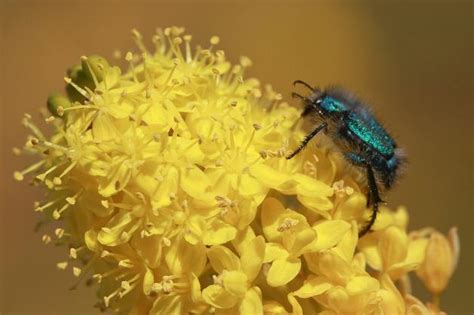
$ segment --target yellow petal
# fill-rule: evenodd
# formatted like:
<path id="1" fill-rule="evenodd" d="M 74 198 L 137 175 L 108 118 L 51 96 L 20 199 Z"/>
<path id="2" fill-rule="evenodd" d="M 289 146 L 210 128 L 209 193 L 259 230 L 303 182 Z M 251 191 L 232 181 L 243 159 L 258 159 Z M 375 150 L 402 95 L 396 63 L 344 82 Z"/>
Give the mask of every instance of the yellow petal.
<path id="1" fill-rule="evenodd" d="M 275 301 L 265 301 L 263 306 L 263 310 L 265 315 L 290 315 L 282 305 Z"/>
<path id="2" fill-rule="evenodd" d="M 277 241 L 281 238 L 281 234 L 278 230 L 280 218 L 284 213 L 285 209 L 281 203 L 277 199 L 269 197 L 262 203 L 261 218 L 264 233 L 267 240 L 272 241 Z"/>
<path id="3" fill-rule="evenodd" d="M 98 234 L 97 240 L 103 245 L 110 246 L 116 246 L 128 242 L 131 236 L 138 228 L 140 221 L 135 218 L 127 211 L 116 215 L 110 219 L 108 223 L 101 230 Z"/>
<path id="4" fill-rule="evenodd" d="M 299 184 L 296 186 L 297 194 L 302 195 L 310 197 L 327 197 L 332 196 L 333 192 L 332 188 L 324 183 L 306 175 L 300 173 L 296 173 L 292 178 L 294 180 Z"/>
<path id="5" fill-rule="evenodd" d="M 408 263 L 422 264 L 420 263 L 422 263 L 425 257 L 426 249 L 428 244 L 428 240 L 424 238 L 420 238 L 422 239 L 416 239 L 409 242 L 406 259 L 404 260 Z"/>
<path id="6" fill-rule="evenodd" d="M 339 243 L 351 226 L 348 222 L 341 220 L 324 220 L 316 223 L 313 227 L 317 234 L 317 241 L 315 245 L 310 247 L 312 251 L 319 251 L 324 249 L 328 249 L 333 247 Z"/>
<path id="7" fill-rule="evenodd" d="M 152 308 L 149 313 L 151 315 L 181 315 L 183 312 L 183 303 L 182 296 L 178 295 L 160 295 L 155 301 Z"/>
<path id="8" fill-rule="evenodd" d="M 202 296 L 205 302 L 217 308 L 227 309 L 232 307 L 238 302 L 238 298 L 225 290 L 222 286 L 218 285 L 211 285 L 203 289 Z"/>
<path id="9" fill-rule="evenodd" d="M 277 243 L 266 243 L 265 246 L 265 252 L 264 261 L 262 262 L 267 263 L 276 260 L 276 259 L 285 258 L 290 254 L 288 252 L 281 244 Z"/>
<path id="10" fill-rule="evenodd" d="M 222 274 L 222 280 L 225 290 L 237 297 L 242 298 L 245 294 L 247 290 L 248 286 L 248 280 L 246 276 L 243 272 L 234 270 L 232 271 L 227 271 Z"/>
<path id="11" fill-rule="evenodd" d="M 304 251 L 305 247 L 309 245 L 314 241 L 316 240 L 316 233 L 313 229 L 308 227 L 308 228 L 302 230 L 297 232 L 296 233 L 294 242 L 291 248 L 289 248 L 289 251 L 293 257 L 299 257 Z"/>
<path id="12" fill-rule="evenodd" d="M 353 274 L 350 264 L 333 249 L 319 255 L 318 265 L 318 269 L 315 271 L 323 275 L 337 283 L 347 283 Z"/>
<path id="13" fill-rule="evenodd" d="M 171 205 L 171 195 L 176 194 L 178 187 L 178 170 L 174 167 L 168 168 L 164 177 L 163 181 L 159 182 L 156 191 L 152 196 L 151 202 L 153 209 L 157 209 Z"/>
<path id="14" fill-rule="evenodd" d="M 239 309 L 240 314 L 243 315 L 251 314 L 254 315 L 263 315 L 263 310 L 261 294 L 260 290 L 256 287 L 254 287 L 246 292 L 244 298 L 241 303 Z"/>
<path id="15" fill-rule="evenodd" d="M 215 204 L 214 196 L 211 192 L 211 183 L 209 179 L 205 173 L 201 170 L 196 167 L 191 169 L 187 169 L 182 172 L 180 180 L 180 187 L 190 196 L 207 204 Z"/>
<path id="16" fill-rule="evenodd" d="M 203 237 L 203 241 L 205 245 L 217 245 L 226 243 L 234 239 L 237 233 L 237 229 L 231 225 L 226 223 L 221 220 L 214 220 L 210 225 L 207 230 Z"/>
<path id="17" fill-rule="evenodd" d="M 393 225 L 385 230 L 381 236 L 378 247 L 382 258 L 383 266 L 383 270 L 388 270 L 391 266 L 404 260 L 405 260 L 407 253 L 408 239 L 406 233 Z"/>
<path id="18" fill-rule="evenodd" d="M 193 302 L 196 303 L 201 302 L 202 298 L 200 281 L 199 280 L 197 276 L 194 273 L 190 276 L 192 276 L 191 285 L 191 297 Z"/>
<path id="19" fill-rule="evenodd" d="M 150 294 L 153 284 L 155 281 L 154 276 L 152 272 L 149 268 L 146 268 L 146 270 L 145 274 L 143 278 L 143 291 L 146 295 Z"/>
<path id="20" fill-rule="evenodd" d="M 280 172 L 276 169 L 265 164 L 257 164 L 250 167 L 250 173 L 262 183 L 266 186 L 272 188 L 276 189 L 287 180 L 290 179 L 288 175 L 282 172 Z"/>
<path id="21" fill-rule="evenodd" d="M 308 298 L 319 295 L 324 293 L 328 290 L 333 286 L 326 277 L 314 276 L 309 276 L 309 278 L 304 282 L 303 286 L 298 289 L 297 291 L 293 292 L 294 295 L 301 298 Z"/>
<path id="22" fill-rule="evenodd" d="M 354 192 L 354 193 L 341 203 L 337 208 L 337 213 L 336 217 L 340 219 L 346 220 L 348 221 L 353 220 L 361 216 L 361 215 L 366 208 L 366 204 L 367 202 L 366 198 L 363 194 L 358 192 Z M 377 222 L 380 220 L 377 216 Z"/>
<path id="23" fill-rule="evenodd" d="M 192 272 L 197 275 L 200 275 L 204 268 L 206 263 L 206 254 L 205 247 L 202 243 L 200 244 L 193 245 L 189 243 L 182 237 L 175 237 L 173 240 L 168 250 L 165 254 L 165 260 L 168 267 L 172 272 L 173 274 L 177 275 Z"/>
<path id="24" fill-rule="evenodd" d="M 258 236 L 253 240 L 249 242 L 247 246 L 243 249 L 240 260 L 242 269 L 245 274 L 250 282 L 254 280 L 257 276 L 260 271 L 265 254 L 265 241 L 263 236 Z"/>
<path id="25" fill-rule="evenodd" d="M 267 192 L 268 189 L 264 186 L 256 179 L 248 174 L 242 174 L 240 178 L 240 184 L 237 188 L 239 192 L 242 196 L 265 196 Z"/>
<path id="26" fill-rule="evenodd" d="M 100 244 L 98 242 L 98 238 L 97 240 L 98 235 L 97 231 L 92 229 L 89 230 L 84 233 L 84 241 L 88 249 L 94 252 L 98 252 Z"/>
<path id="27" fill-rule="evenodd" d="M 293 258 L 287 257 L 289 258 L 278 259 L 273 261 L 272 265 L 269 270 L 267 276 L 267 282 L 270 286 L 275 287 L 283 286 L 295 278 L 299 272 L 301 268 L 301 260 L 297 258 Z"/>
<path id="28" fill-rule="evenodd" d="M 358 228 L 355 222 L 353 220 L 352 224 L 351 229 L 346 232 L 344 236 L 341 240 L 335 248 L 334 246 L 334 251 L 340 255 L 347 262 L 353 261 L 352 260 L 358 240 Z"/>
<path id="29" fill-rule="evenodd" d="M 238 231 L 236 236 L 232 241 L 232 245 L 236 248 L 239 253 L 242 253 L 249 242 L 250 242 L 255 239 L 255 234 L 253 230 L 249 225 L 245 229 Z"/>
<path id="30" fill-rule="evenodd" d="M 143 258 L 146 263 L 146 265 L 152 268 L 158 268 L 162 262 L 161 260 L 162 256 L 162 248 L 163 244 L 162 241 L 162 237 L 157 235 L 153 235 L 148 237 L 141 237 L 133 238 L 132 241 L 133 246 L 137 252 L 138 255 Z"/>
<path id="31" fill-rule="evenodd" d="M 379 239 L 379 234 L 373 233 L 363 237 L 359 242 L 359 250 L 364 254 L 366 259 L 369 266 L 378 271 L 382 270 L 382 258 L 380 254 L 378 246 Z"/>
<path id="32" fill-rule="evenodd" d="M 364 294 L 377 291 L 379 288 L 379 282 L 375 279 L 371 277 L 367 276 L 357 276 L 355 277 L 354 277 L 347 283 L 346 288 L 348 294 L 353 295 Z"/>
<path id="33" fill-rule="evenodd" d="M 185 233 L 184 237 L 186 241 L 193 245 L 203 241 L 205 245 L 207 245 L 204 241 L 205 233 L 207 232 L 206 229 L 206 222 L 204 218 L 198 215 L 194 215 L 189 218 L 186 223 L 186 228 L 188 229 L 187 233 Z"/>
<path id="34" fill-rule="evenodd" d="M 292 314 L 295 315 L 303 315 L 303 310 L 296 298 L 291 292 L 287 297 L 289 302 L 292 307 Z"/>
<path id="35" fill-rule="evenodd" d="M 332 209 L 334 205 L 333 204 L 328 198 L 316 196 L 317 197 L 313 196 L 298 195 L 297 197 L 298 201 L 308 209 L 312 211 L 317 214 L 319 214 L 325 218 L 330 220 L 331 216 L 328 211 Z"/>
<path id="36" fill-rule="evenodd" d="M 224 270 L 230 271 L 233 270 L 240 270 L 240 260 L 229 248 L 219 245 L 216 246 L 212 246 L 207 252 L 207 255 L 212 266 L 215 271 L 220 274 Z"/>
<path id="37" fill-rule="evenodd" d="M 116 126 L 114 125 L 113 121 L 109 115 L 104 113 L 99 113 L 96 118 L 93 122 L 92 127 L 92 133 L 95 141 L 105 141 L 109 140 L 118 139 L 119 137 Z"/>
<path id="38" fill-rule="evenodd" d="M 383 274 L 380 278 L 380 284 L 382 288 L 377 294 L 382 300 L 380 306 L 384 314 L 405 314 L 405 303 L 400 293 L 390 278 L 387 274 Z"/>
<path id="39" fill-rule="evenodd" d="M 405 261 L 402 262 L 398 263 L 397 263 L 390 266 L 391 267 L 386 270 L 386 273 L 390 275 L 390 276 L 393 280 L 397 280 L 407 273 L 407 272 L 418 269 L 420 265 L 419 263 L 409 263 Z"/>
<path id="40" fill-rule="evenodd" d="M 430 238 L 426 248 L 426 256 L 416 275 L 421 279 L 428 290 L 433 294 L 439 294 L 444 291 L 454 270 L 455 262 L 457 258 L 447 238 L 439 232 L 435 231 L 430 235 Z"/>

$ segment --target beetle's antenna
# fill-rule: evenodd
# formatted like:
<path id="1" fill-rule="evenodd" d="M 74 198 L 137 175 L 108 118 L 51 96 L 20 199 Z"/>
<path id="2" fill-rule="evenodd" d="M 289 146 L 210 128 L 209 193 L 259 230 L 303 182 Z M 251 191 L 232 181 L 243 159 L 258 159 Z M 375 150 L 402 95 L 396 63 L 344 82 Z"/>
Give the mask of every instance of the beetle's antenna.
<path id="1" fill-rule="evenodd" d="M 295 92 L 292 92 L 291 96 L 293 97 L 291 98 L 298 98 L 306 102 L 310 101 L 309 100 L 309 99 Z"/>
<path id="2" fill-rule="evenodd" d="M 300 84 L 303 85 L 312 91 L 313 91 L 316 89 L 312 87 L 312 86 L 305 82 L 301 80 L 296 80 L 293 82 L 293 86 L 294 85 Z"/>

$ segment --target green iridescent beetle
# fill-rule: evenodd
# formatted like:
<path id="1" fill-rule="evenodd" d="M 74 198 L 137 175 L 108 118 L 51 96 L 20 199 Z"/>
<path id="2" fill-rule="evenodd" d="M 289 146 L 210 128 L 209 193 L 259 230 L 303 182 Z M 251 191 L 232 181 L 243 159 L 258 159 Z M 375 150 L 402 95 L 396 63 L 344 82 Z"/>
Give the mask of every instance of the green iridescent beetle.
<path id="1" fill-rule="evenodd" d="M 310 94 L 306 97 L 296 93 L 291 94 L 303 101 L 305 108 L 301 115 L 303 117 L 310 115 L 319 123 L 303 140 L 297 149 L 286 157 L 290 159 L 300 152 L 312 138 L 322 131 L 329 136 L 348 162 L 355 166 L 365 168 L 367 176 L 368 191 L 367 206 L 372 206 L 373 211 L 369 220 L 359 233 L 360 237 L 366 234 L 372 227 L 376 219 L 379 205 L 382 201 L 380 197 L 380 185 L 387 190 L 391 188 L 399 175 L 401 166 L 406 162 L 403 150 L 399 148 L 393 139 L 377 120 L 366 105 L 349 92 L 339 87 L 333 87 L 322 90 L 313 87 L 301 80 L 296 80 L 294 84 L 302 84 L 311 90 Z"/>

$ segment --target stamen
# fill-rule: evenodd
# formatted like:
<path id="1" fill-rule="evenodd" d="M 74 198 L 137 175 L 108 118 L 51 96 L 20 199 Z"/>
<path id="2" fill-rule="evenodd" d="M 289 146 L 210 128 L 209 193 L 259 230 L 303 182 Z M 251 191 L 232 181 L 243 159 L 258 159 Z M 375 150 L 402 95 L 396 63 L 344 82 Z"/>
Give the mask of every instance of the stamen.
<path id="1" fill-rule="evenodd" d="M 134 266 L 134 265 L 130 259 L 124 259 L 119 261 L 118 266 L 125 268 L 133 268 Z"/>
<path id="2" fill-rule="evenodd" d="M 46 176 L 52 172 L 57 169 L 58 165 L 54 165 L 56 166 L 53 166 L 41 174 L 37 175 L 36 178 L 37 179 L 43 182 L 45 181 L 46 177 Z"/>
<path id="3" fill-rule="evenodd" d="M 135 83 L 139 83 L 139 81 L 136 74 L 136 70 L 133 63 L 133 57 L 134 59 L 132 52 L 129 51 L 126 53 L 125 60 L 128 61 L 132 70 L 131 73 L 132 71 L 133 78 Z"/>
<path id="4" fill-rule="evenodd" d="M 45 165 L 46 160 L 43 160 L 36 163 L 21 171 L 18 171 L 14 172 L 14 176 L 15 180 L 20 181 L 21 181 L 24 179 L 24 175 L 25 175 L 34 171 L 41 167 L 44 163 Z"/>
<path id="5" fill-rule="evenodd" d="M 81 59 L 87 66 L 91 75 L 92 75 L 93 83 L 94 81 L 94 86 L 98 86 L 99 82 L 95 74 L 95 73 L 92 68 L 87 57 L 88 56 L 82 56 Z"/>
<path id="6" fill-rule="evenodd" d="M 65 77 L 64 80 L 66 83 L 72 86 L 83 96 L 88 100 L 90 100 L 91 95 L 88 94 L 87 91 L 80 87 L 74 82 L 73 82 L 71 78 L 67 77 Z"/>
<path id="7" fill-rule="evenodd" d="M 104 296 L 104 303 L 106 307 L 109 307 L 110 305 L 110 300 L 114 298 L 114 297 L 118 295 L 118 289 L 116 290 L 112 293 L 107 296 Z"/>
<path id="8" fill-rule="evenodd" d="M 53 183 L 56 185 L 61 185 L 62 182 L 61 179 L 63 177 L 67 174 L 76 166 L 77 162 L 78 161 L 74 161 L 58 176 L 53 179 Z"/>
<path id="9" fill-rule="evenodd" d="M 45 138 L 43 134 L 39 129 L 31 120 L 31 116 L 27 114 L 25 114 L 25 116 L 22 121 L 23 125 L 28 128 L 32 131 L 34 135 L 40 139 L 45 139 Z"/>
<path id="10" fill-rule="evenodd" d="M 68 203 L 66 203 L 59 209 L 54 210 L 52 215 L 55 220 L 59 220 L 61 218 L 61 214 L 71 205 Z"/>
<path id="11" fill-rule="evenodd" d="M 185 42 L 185 49 L 186 63 L 191 63 L 192 59 L 193 59 L 192 56 L 190 45 L 190 40 L 191 42 L 192 36 L 190 35 L 184 35 L 183 38 Z"/>
<path id="12" fill-rule="evenodd" d="M 174 72 L 179 64 L 179 59 L 174 58 L 173 61 L 173 67 L 170 72 L 167 78 L 164 83 L 165 86 L 168 85 L 169 81 L 171 80 L 174 73 Z"/>
<path id="13" fill-rule="evenodd" d="M 59 198 L 48 202 L 41 206 L 38 204 L 35 205 L 34 210 L 34 211 L 39 212 L 43 212 L 44 210 L 45 209 L 53 205 L 59 201 L 63 199 L 61 198 Z"/>
<path id="14" fill-rule="evenodd" d="M 145 46 L 143 42 L 143 37 L 141 33 L 137 30 L 136 29 L 132 29 L 132 36 L 135 42 L 135 43 L 141 52 L 147 55 L 149 54 L 149 53 Z"/>
<path id="15" fill-rule="evenodd" d="M 283 222 L 277 229 L 278 232 L 283 232 L 292 228 L 296 226 L 299 222 L 299 220 L 290 218 L 285 218 Z"/>
<path id="16" fill-rule="evenodd" d="M 85 247 L 83 246 L 76 248 L 71 247 L 70 250 L 69 256 L 73 259 L 77 259 L 78 255 L 79 252 L 85 249 Z"/>

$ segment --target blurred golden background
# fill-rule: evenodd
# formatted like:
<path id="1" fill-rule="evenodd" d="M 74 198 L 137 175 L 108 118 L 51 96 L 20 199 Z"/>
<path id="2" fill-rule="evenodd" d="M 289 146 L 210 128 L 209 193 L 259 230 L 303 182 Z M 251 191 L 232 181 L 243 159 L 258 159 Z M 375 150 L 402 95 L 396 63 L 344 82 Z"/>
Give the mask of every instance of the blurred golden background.
<path id="1" fill-rule="evenodd" d="M 22 145 L 27 133 L 19 123 L 24 112 L 37 113 L 51 91 L 64 89 L 63 78 L 67 67 L 78 62 L 81 55 L 97 53 L 111 59 L 115 49 L 126 51 L 135 48 L 129 32 L 134 26 L 149 39 L 157 26 L 183 25 L 193 36 L 193 42 L 207 45 L 210 35 L 220 35 L 220 47 L 234 63 L 240 55 L 250 56 L 254 63 L 249 75 L 271 84 L 289 100 L 293 80 L 301 79 L 315 85 L 342 84 L 369 102 L 407 152 L 410 162 L 400 183 L 386 198 L 393 209 L 400 204 L 406 205 L 410 213 L 410 230 L 430 225 L 445 233 L 450 226 L 458 225 L 461 239 L 461 259 L 458 268 L 442 301 L 442 307 L 450 314 L 470 314 L 474 311 L 473 242 L 473 116 L 473 3 L 469 1 L 424 1 L 412 2 L 388 1 L 267 1 L 263 2 L 211 1 L 176 1 L 12 1 L 0 1 L 0 66 L 0 140 L 1 144 L 0 219 L 0 314 L 94 314 L 95 292 L 82 286 L 76 291 L 67 290 L 74 282 L 73 274 L 56 271 L 55 263 L 67 257 L 66 249 L 42 245 L 39 235 L 32 232 L 38 217 L 32 210 L 33 201 L 40 198 L 41 192 L 23 183 L 14 183 L 12 172 L 25 166 L 29 159 L 12 157 L 11 147 Z M 428 298 L 420 284 L 415 281 L 414 287 L 417 297 Z"/>

